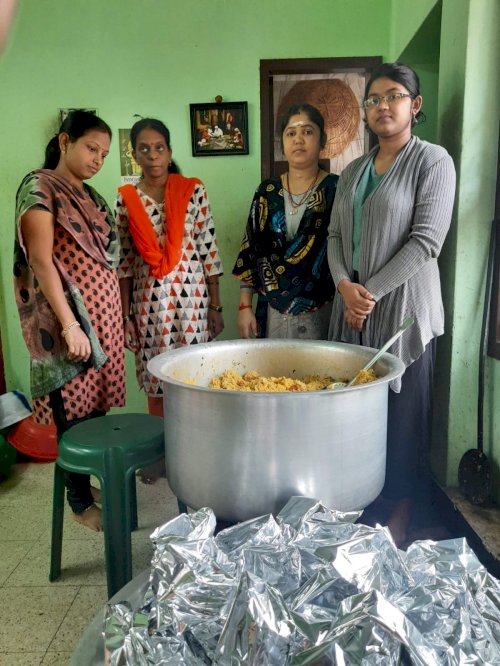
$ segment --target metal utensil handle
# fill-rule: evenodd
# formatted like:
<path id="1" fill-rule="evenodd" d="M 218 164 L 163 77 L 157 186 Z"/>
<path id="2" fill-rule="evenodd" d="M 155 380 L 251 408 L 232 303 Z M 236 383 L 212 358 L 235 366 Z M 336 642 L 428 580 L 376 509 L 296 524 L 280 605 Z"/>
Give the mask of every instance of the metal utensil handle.
<path id="1" fill-rule="evenodd" d="M 405 330 L 411 326 L 414 322 L 413 318 L 410 317 L 405 319 L 400 327 L 397 331 L 380 349 L 372 358 L 350 381 L 347 385 L 348 388 L 353 385 L 356 378 L 361 371 L 370 369 L 379 359 L 396 340 L 400 337 Z"/>

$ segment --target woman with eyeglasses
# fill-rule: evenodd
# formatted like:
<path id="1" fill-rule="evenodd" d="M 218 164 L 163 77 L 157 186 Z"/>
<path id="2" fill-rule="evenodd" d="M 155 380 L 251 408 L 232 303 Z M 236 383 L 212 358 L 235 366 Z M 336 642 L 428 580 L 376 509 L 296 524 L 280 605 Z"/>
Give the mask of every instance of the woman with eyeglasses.
<path id="1" fill-rule="evenodd" d="M 412 316 L 414 323 L 389 350 L 407 366 L 403 377 L 391 383 L 389 397 L 386 482 L 378 506 L 389 512 L 385 516 L 397 545 L 406 543 L 412 518 L 412 509 L 421 492 L 429 488 L 426 484 L 430 440 L 433 372 L 437 337 L 444 333 L 444 316 L 437 260 L 451 223 L 455 189 L 455 171 L 452 159 L 443 147 L 421 140 L 412 134 L 412 128 L 424 119 L 418 74 L 409 67 L 399 63 L 386 63 L 376 68 L 367 84 L 363 105 L 368 129 L 376 135 L 379 143 L 369 153 L 355 160 L 345 169 L 340 178 L 329 227 L 328 256 L 330 268 L 337 290 L 334 301 L 329 334 L 331 339 L 378 348 L 395 332 L 405 318 Z"/>

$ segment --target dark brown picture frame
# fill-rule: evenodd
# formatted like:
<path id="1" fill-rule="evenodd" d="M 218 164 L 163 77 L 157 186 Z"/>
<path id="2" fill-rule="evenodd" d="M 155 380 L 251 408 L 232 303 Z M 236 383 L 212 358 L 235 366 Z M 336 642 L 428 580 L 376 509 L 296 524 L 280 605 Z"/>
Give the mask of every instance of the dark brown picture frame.
<path id="1" fill-rule="evenodd" d="M 193 157 L 235 155 L 249 155 L 248 122 L 248 107 L 247 102 L 222 102 L 220 103 L 210 103 L 190 104 L 190 112 L 192 147 L 192 153 Z"/>
<path id="2" fill-rule="evenodd" d="M 275 77 L 279 75 L 304 75 L 358 73 L 365 74 L 368 80 L 370 74 L 382 61 L 381 55 L 371 57 L 323 58 L 289 59 L 260 60 L 261 125 L 261 173 L 262 179 L 277 177 L 287 169 L 287 163 L 274 160 L 274 140 L 276 132 L 273 86 Z M 366 140 L 368 148 L 374 145 L 374 138 L 366 133 Z M 320 159 L 323 168 L 329 171 L 329 162 L 325 166 Z"/>
<path id="3" fill-rule="evenodd" d="M 59 108 L 58 121 L 59 119 L 59 126 L 61 125 L 70 113 L 77 111 L 83 111 L 91 113 L 98 116 L 97 108 L 93 108 L 73 107 L 71 108 Z"/>

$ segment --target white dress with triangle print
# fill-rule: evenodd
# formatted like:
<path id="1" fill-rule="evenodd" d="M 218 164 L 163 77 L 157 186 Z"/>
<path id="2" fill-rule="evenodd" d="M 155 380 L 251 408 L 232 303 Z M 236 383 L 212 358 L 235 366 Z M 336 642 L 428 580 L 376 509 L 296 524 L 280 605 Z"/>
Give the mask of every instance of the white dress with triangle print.
<path id="1" fill-rule="evenodd" d="M 209 338 L 207 322 L 208 293 L 205 280 L 208 276 L 222 274 L 222 265 L 215 234 L 215 230 L 209 202 L 203 185 L 197 184 L 186 211 L 182 252 L 180 261 L 170 274 L 161 279 L 149 275 L 149 267 L 135 247 L 128 228 L 128 212 L 119 193 L 115 206 L 117 225 L 121 243 L 121 256 L 117 273 L 119 278 L 133 277 L 133 288 L 131 312 L 135 317 L 139 335 L 140 351 L 136 353 L 136 372 L 139 385 L 150 396 L 162 395 L 161 383 L 147 371 L 147 362 L 154 356 L 179 346 L 207 342 Z M 136 187 L 162 248 L 165 240 L 165 222 L 164 205 L 156 202 Z"/>

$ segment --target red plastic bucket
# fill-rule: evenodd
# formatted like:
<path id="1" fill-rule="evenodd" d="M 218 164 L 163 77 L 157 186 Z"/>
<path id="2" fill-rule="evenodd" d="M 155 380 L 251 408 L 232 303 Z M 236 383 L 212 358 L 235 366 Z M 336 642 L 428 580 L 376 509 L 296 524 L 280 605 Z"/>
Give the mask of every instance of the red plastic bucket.
<path id="1" fill-rule="evenodd" d="M 56 427 L 54 423 L 48 425 L 38 424 L 33 420 L 33 416 L 29 416 L 16 424 L 10 428 L 7 434 L 7 439 L 19 452 L 36 459 L 46 461 L 52 461 L 56 459 L 58 451 Z"/>

